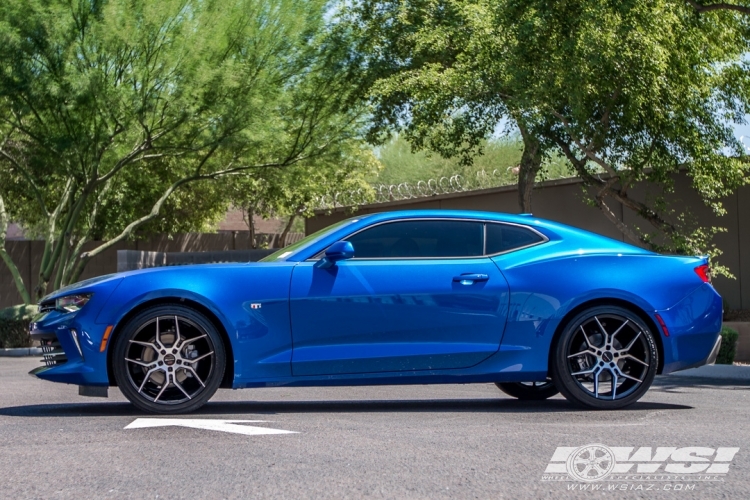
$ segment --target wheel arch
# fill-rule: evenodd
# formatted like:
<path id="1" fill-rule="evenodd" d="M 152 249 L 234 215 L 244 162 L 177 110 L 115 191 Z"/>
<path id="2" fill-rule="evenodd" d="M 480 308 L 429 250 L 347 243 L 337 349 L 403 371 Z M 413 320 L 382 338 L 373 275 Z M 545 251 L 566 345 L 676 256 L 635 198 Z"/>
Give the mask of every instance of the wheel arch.
<path id="1" fill-rule="evenodd" d="M 215 327 L 223 340 L 227 358 L 226 366 L 224 376 L 219 388 L 232 388 L 234 377 L 234 355 L 231 341 L 224 325 L 215 313 L 208 307 L 198 301 L 189 298 L 177 296 L 166 296 L 148 300 L 138 304 L 127 312 L 115 325 L 111 336 L 107 345 L 107 372 L 110 386 L 116 386 L 116 381 L 114 375 L 112 359 L 114 349 L 108 347 L 115 344 L 113 343 L 123 328 L 130 320 L 133 317 L 144 310 L 155 306 L 172 304 L 177 305 L 185 305 L 193 308 L 205 316 Z"/>
<path id="2" fill-rule="evenodd" d="M 658 361 L 657 374 L 661 374 L 664 366 L 664 347 L 660 332 L 655 322 L 642 308 L 635 304 L 626 300 L 618 298 L 597 298 L 579 304 L 568 311 L 558 324 L 552 339 L 551 346 L 548 355 L 548 365 L 551 370 L 553 356 L 557 348 L 557 343 L 563 331 L 572 318 L 584 310 L 595 307 L 604 306 L 617 306 L 627 309 L 640 317 L 651 331 L 656 341 L 657 347 Z"/>

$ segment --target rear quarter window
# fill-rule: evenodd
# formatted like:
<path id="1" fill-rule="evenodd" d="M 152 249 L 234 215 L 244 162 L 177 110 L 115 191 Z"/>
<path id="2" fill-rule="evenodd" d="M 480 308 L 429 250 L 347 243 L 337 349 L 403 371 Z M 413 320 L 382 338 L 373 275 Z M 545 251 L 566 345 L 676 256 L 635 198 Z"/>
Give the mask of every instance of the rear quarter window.
<path id="1" fill-rule="evenodd" d="M 526 227 L 497 223 L 487 223 L 486 228 L 486 254 L 490 255 L 509 251 L 540 243 L 546 240 L 540 234 Z"/>

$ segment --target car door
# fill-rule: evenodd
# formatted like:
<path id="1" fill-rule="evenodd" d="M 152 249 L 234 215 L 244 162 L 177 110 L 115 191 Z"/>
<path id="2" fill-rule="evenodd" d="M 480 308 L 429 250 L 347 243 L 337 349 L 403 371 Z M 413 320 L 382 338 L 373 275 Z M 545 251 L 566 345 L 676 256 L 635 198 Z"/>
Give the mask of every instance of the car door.
<path id="1" fill-rule="evenodd" d="M 416 219 L 391 221 L 372 226 L 346 238 L 354 247 L 354 259 L 341 261 L 329 268 L 318 267 L 313 261 L 300 263 L 293 271 L 290 299 L 293 344 L 292 375 L 324 375 L 454 369 L 472 366 L 487 358 L 499 349 L 508 310 L 508 284 L 492 260 L 484 255 L 484 225 L 481 221 Z"/>

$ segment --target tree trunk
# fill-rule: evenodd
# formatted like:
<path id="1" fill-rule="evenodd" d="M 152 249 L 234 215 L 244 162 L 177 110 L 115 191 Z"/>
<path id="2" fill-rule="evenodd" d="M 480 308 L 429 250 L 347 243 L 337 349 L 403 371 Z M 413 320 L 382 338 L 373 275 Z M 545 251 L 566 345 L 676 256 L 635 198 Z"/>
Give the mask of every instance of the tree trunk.
<path id="1" fill-rule="evenodd" d="M 243 213 L 243 218 L 248 226 L 249 232 L 249 241 L 251 249 L 256 249 L 257 247 L 254 220 L 253 216 L 254 214 L 254 207 L 250 206 L 249 207 L 241 209 Z"/>
<path id="2" fill-rule="evenodd" d="M 286 240 L 291 228 L 293 223 L 296 218 L 296 214 L 292 214 L 290 217 L 288 222 L 283 230 L 281 234 L 278 243 L 280 249 L 286 246 Z"/>
<path id="3" fill-rule="evenodd" d="M 526 128 L 519 119 L 518 124 L 522 136 L 524 147 L 521 160 L 519 167 L 518 188 L 518 198 L 519 208 L 521 213 L 532 213 L 532 194 L 536 177 L 541 168 L 542 158 L 541 144 Z"/>
<path id="4" fill-rule="evenodd" d="M 2 196 L 0 196 L 0 256 L 9 270 L 12 276 L 17 289 L 24 303 L 28 305 L 31 304 L 30 296 L 21 276 L 20 272 L 5 248 L 5 244 L 9 221 Z"/>

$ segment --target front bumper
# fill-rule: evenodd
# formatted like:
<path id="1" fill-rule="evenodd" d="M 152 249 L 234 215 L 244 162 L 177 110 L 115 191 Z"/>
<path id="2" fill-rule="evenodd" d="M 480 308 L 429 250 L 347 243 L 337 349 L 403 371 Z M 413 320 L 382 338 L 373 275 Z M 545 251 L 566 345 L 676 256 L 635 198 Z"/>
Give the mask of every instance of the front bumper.
<path id="1" fill-rule="evenodd" d="M 49 381 L 86 386 L 109 386 L 106 361 L 106 352 L 100 352 L 101 339 L 106 327 L 87 320 L 87 316 L 79 313 L 66 313 L 54 310 L 42 312 L 30 325 L 30 336 L 32 340 L 39 341 L 43 350 L 42 366 L 31 371 L 30 375 Z"/>

